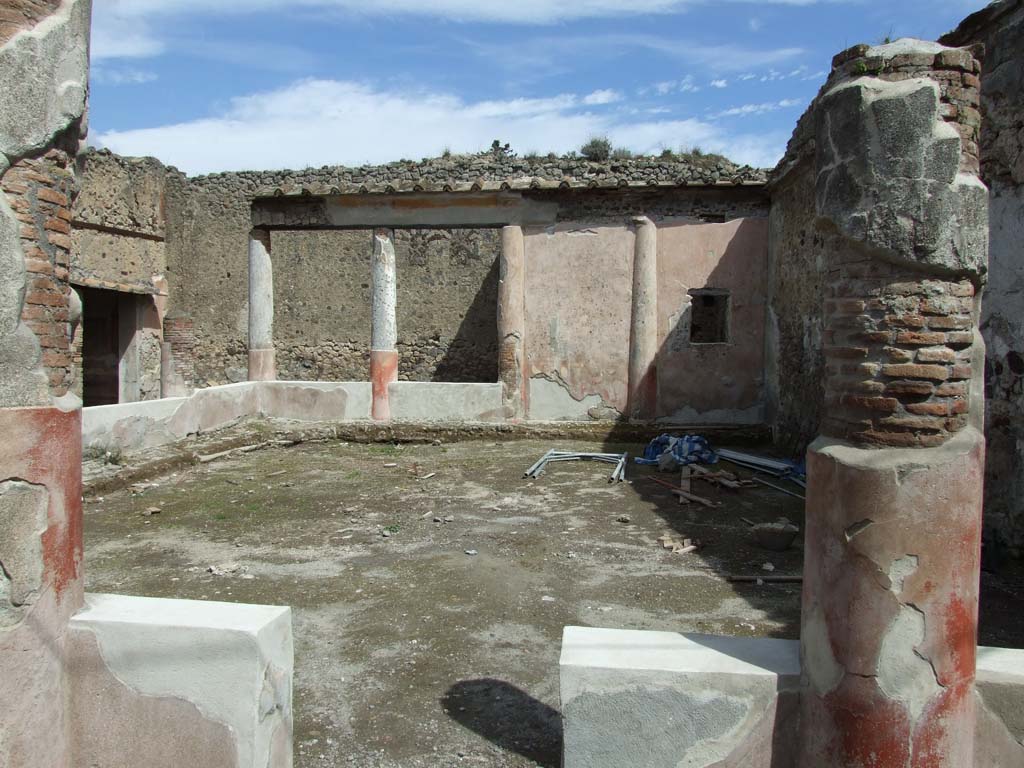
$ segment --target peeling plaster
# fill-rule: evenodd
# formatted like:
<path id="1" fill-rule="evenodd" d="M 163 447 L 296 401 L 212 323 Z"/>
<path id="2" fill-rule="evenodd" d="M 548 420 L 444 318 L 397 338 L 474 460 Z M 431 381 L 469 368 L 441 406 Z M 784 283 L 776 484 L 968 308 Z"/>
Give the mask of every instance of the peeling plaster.
<path id="1" fill-rule="evenodd" d="M 815 604 L 809 607 L 804 606 L 804 623 L 802 631 L 803 636 L 801 648 L 803 673 L 818 694 L 823 697 L 836 689 L 842 681 L 846 671 L 838 662 L 833 654 L 827 621 L 820 605 Z"/>
<path id="2" fill-rule="evenodd" d="M 933 698 L 942 692 L 943 688 L 938 682 L 933 664 L 916 649 L 926 640 L 926 621 L 924 613 L 913 606 L 904 604 L 884 635 L 879 653 L 877 680 L 879 687 L 888 698 L 905 703 L 913 721 L 917 721 Z"/>
<path id="3" fill-rule="evenodd" d="M 555 372 L 531 377 L 529 384 L 530 389 L 529 398 L 530 407 L 529 416 L 531 420 L 547 421 L 574 420 L 589 421 L 591 417 L 589 412 L 593 409 L 610 407 L 599 394 L 587 394 L 579 398 L 572 394 L 567 383 Z"/>
<path id="4" fill-rule="evenodd" d="M 44 486 L 13 479 L 0 483 L 0 628 L 8 628 L 18 624 L 24 617 L 23 607 L 34 603 L 43 586 L 44 571 L 42 538 L 48 526 L 49 491 Z"/>

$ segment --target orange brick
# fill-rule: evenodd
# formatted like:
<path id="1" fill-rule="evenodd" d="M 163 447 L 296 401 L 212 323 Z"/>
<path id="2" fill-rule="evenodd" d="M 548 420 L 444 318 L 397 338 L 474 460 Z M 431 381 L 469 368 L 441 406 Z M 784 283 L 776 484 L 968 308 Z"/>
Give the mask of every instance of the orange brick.
<path id="1" fill-rule="evenodd" d="M 941 385 L 935 390 L 935 395 L 941 397 L 963 397 L 967 395 L 968 391 L 968 384 L 964 381 L 948 382 Z"/>
<path id="2" fill-rule="evenodd" d="M 841 399 L 841 404 L 857 408 L 885 413 L 893 413 L 899 408 L 899 401 L 894 398 L 863 396 L 861 395 L 844 395 Z"/>
<path id="3" fill-rule="evenodd" d="M 923 346 L 933 346 L 945 344 L 946 336 L 944 333 L 931 332 L 900 332 L 896 338 L 896 343 L 900 345 Z"/>
<path id="4" fill-rule="evenodd" d="M 70 250 L 72 246 L 70 237 L 66 234 L 51 232 L 48 236 L 49 242 L 55 246 L 66 250 Z"/>
<path id="5" fill-rule="evenodd" d="M 63 306 L 66 302 L 66 298 L 62 295 L 51 292 L 41 291 L 31 291 L 26 293 L 25 302 L 31 305 L 54 306 Z"/>
<path id="6" fill-rule="evenodd" d="M 36 195 L 38 199 L 63 207 L 68 206 L 68 200 L 66 196 L 58 191 L 46 188 L 41 188 L 37 190 Z"/>
<path id="7" fill-rule="evenodd" d="M 950 378 L 950 371 L 946 366 L 915 364 L 891 364 L 882 366 L 882 375 L 896 378 L 921 379 L 939 381 L 944 381 Z"/>
<path id="8" fill-rule="evenodd" d="M 949 370 L 949 379 L 956 380 L 968 380 L 972 378 L 973 372 L 972 367 L 967 365 L 957 365 L 951 367 Z"/>
<path id="9" fill-rule="evenodd" d="M 902 381 L 894 381 L 887 385 L 885 391 L 888 394 L 900 396 L 931 396 L 935 390 L 934 385 L 926 381 L 918 381 L 904 380 Z"/>
<path id="10" fill-rule="evenodd" d="M 47 231 L 69 235 L 71 230 L 70 225 L 68 222 L 62 219 L 54 217 L 47 220 L 44 226 Z"/>
<path id="11" fill-rule="evenodd" d="M 895 328 L 904 328 L 919 329 L 925 327 L 925 320 L 923 316 L 915 314 L 888 314 L 885 319 L 888 325 Z"/>
<path id="12" fill-rule="evenodd" d="M 955 363 L 958 355 L 950 349 L 945 347 L 932 347 L 921 349 L 917 352 L 916 358 L 918 362 L 927 363 Z"/>
<path id="13" fill-rule="evenodd" d="M 25 260 L 26 271 L 30 273 L 44 275 L 49 275 L 53 274 L 53 268 L 49 260 L 43 260 L 31 258 Z"/>
<path id="14" fill-rule="evenodd" d="M 951 402 L 941 401 L 931 401 L 933 402 L 906 404 L 905 408 L 908 412 L 915 415 L 945 417 L 952 414 L 951 406 Z"/>
<path id="15" fill-rule="evenodd" d="M 964 330 L 969 329 L 973 326 L 973 321 L 971 317 L 964 315 L 946 315 L 942 316 L 936 316 L 928 318 L 928 325 L 930 329 L 937 330 Z"/>

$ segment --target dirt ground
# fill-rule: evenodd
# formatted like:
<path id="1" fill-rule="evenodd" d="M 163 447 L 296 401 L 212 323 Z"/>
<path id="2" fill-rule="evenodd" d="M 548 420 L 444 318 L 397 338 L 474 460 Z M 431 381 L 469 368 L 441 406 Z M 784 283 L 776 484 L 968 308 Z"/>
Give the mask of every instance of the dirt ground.
<path id="1" fill-rule="evenodd" d="M 86 572 L 89 591 L 290 605 L 295 613 L 295 766 L 560 766 L 561 736 L 558 708 L 558 657 L 563 626 L 574 625 L 796 638 L 799 630 L 799 585 L 733 585 L 727 574 L 762 575 L 770 562 L 776 575 L 800 574 L 802 549 L 771 553 L 755 546 L 741 517 L 761 523 L 785 516 L 802 525 L 802 502 L 765 487 L 732 492 L 695 481 L 694 489 L 723 507 L 681 506 L 668 491 L 646 478 L 655 472 L 630 464 L 627 483 L 609 485 L 610 464 L 555 464 L 538 481 L 523 480 L 523 472 L 550 447 L 637 453 L 641 446 L 528 440 L 405 445 L 330 442 L 271 448 L 188 468 L 128 489 L 86 498 Z M 986 577 L 982 642 L 1024 647 L 1020 572 L 1016 576 Z M 673 555 L 656 541 L 665 532 L 701 540 L 697 553 Z M 209 566 L 234 572 L 215 576 Z"/>

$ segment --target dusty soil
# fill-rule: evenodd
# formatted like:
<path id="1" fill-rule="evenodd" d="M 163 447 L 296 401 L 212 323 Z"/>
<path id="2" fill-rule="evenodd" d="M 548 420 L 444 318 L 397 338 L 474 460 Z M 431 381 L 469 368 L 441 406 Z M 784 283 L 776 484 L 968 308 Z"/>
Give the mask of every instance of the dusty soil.
<path id="1" fill-rule="evenodd" d="M 292 605 L 295 637 L 295 749 L 297 766 L 559 766 L 561 741 L 558 707 L 558 657 L 563 626 L 577 625 L 796 638 L 799 630 L 799 585 L 730 585 L 726 574 L 761 574 L 769 561 L 777 574 L 800 574 L 802 549 L 770 553 L 755 546 L 741 517 L 761 523 L 783 516 L 802 524 L 802 502 L 767 488 L 727 491 L 696 482 L 693 489 L 724 507 L 680 506 L 669 492 L 646 478 L 654 471 L 630 465 L 628 483 L 608 484 L 609 464 L 556 464 L 538 481 L 523 480 L 522 472 L 550 447 L 637 453 L 640 446 L 530 440 L 413 445 L 326 443 L 272 448 L 177 471 L 141 486 L 86 498 L 87 587 L 90 591 Z M 1024 646 L 1019 584 L 996 580 L 987 590 L 983 642 Z M 694 554 L 671 554 L 656 541 L 665 532 L 702 540 Z M 207 573 L 207 566 L 236 563 L 240 569 L 227 577 Z"/>

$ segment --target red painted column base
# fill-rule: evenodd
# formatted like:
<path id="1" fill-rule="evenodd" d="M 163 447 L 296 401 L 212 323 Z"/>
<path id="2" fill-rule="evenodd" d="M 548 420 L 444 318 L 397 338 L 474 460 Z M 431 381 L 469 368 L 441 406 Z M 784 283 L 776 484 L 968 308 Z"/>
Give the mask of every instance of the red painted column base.
<path id="1" fill-rule="evenodd" d="M 398 352 L 393 350 L 388 351 L 372 350 L 370 360 L 370 374 L 372 390 L 372 400 L 371 417 L 377 421 L 390 421 L 390 409 L 388 387 L 390 383 L 397 381 L 398 377 Z"/>
<path id="2" fill-rule="evenodd" d="M 0 711 L 0 763 L 7 768 L 67 767 L 73 763 L 66 725 L 67 663 L 66 632 L 69 619 L 83 604 L 81 473 L 81 410 L 63 411 L 54 407 L 0 409 L 0 485 L 5 490 L 0 502 L 4 540 L 0 544 L 12 580 L 10 586 L 19 590 L 19 605 L 11 601 L 12 594 L 0 596 L 0 678 L 4 701 Z"/>
<path id="3" fill-rule="evenodd" d="M 941 447 L 924 449 L 864 449 L 820 438 L 809 450 L 801 640 L 803 687 L 801 698 L 801 767 L 957 768 L 972 765 L 975 727 L 974 697 L 984 451 L 984 438 L 975 429 L 967 429 Z"/>
<path id="4" fill-rule="evenodd" d="M 248 355 L 248 381 L 274 381 L 277 379 L 276 364 L 276 356 L 275 349 L 250 349 Z"/>

